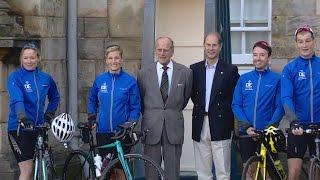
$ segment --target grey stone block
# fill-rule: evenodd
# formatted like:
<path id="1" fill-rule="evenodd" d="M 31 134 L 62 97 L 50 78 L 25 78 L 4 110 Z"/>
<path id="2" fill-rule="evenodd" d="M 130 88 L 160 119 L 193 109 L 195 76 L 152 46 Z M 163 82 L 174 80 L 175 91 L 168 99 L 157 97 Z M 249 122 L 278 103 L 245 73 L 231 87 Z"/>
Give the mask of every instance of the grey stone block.
<path id="1" fill-rule="evenodd" d="M 136 77 L 137 75 L 138 70 L 140 69 L 141 61 L 139 60 L 125 60 L 123 64 L 123 69 L 130 74 Z"/>
<path id="2" fill-rule="evenodd" d="M 41 8 L 45 10 L 45 14 L 46 16 L 57 17 L 64 17 L 65 15 L 66 10 L 67 6 L 67 1 L 63 0 L 56 0 L 52 1 L 43 1 L 43 4 L 44 8 Z"/>
<path id="3" fill-rule="evenodd" d="M 78 0 L 78 17 L 107 17 L 108 13 L 108 1 L 104 0 L 96 0 L 92 1 L 84 0 Z M 122 0 L 121 2 L 123 2 Z"/>
<path id="4" fill-rule="evenodd" d="M 57 85 L 57 87 L 66 87 L 67 85 L 67 72 L 66 68 L 65 61 L 59 60 L 42 60 L 41 63 L 41 69 L 45 72 L 51 75 L 52 77 L 55 81 Z M 60 73 L 57 73 L 58 72 Z"/>
<path id="5" fill-rule="evenodd" d="M 84 31 L 85 37 L 103 37 L 103 38 L 107 37 L 108 33 L 108 31 L 107 18 L 84 18 Z"/>
<path id="6" fill-rule="evenodd" d="M 48 17 L 47 20 L 47 32 L 49 37 L 65 37 L 66 35 L 66 26 L 65 19 L 63 18 L 52 17 Z"/>
<path id="7" fill-rule="evenodd" d="M 87 38 L 85 39 L 78 39 L 78 59 L 95 59 L 93 60 L 100 59 L 104 59 L 104 39 L 94 38 Z"/>
<path id="8" fill-rule="evenodd" d="M 42 38 L 41 43 L 41 55 L 42 59 L 51 60 L 57 60 L 66 59 L 66 39 L 64 38 Z"/>
<path id="9" fill-rule="evenodd" d="M 78 107 L 79 113 L 87 113 L 87 107 L 89 94 L 91 89 L 92 85 L 91 86 L 80 88 L 79 95 L 78 103 Z M 82 117 L 80 118 L 79 116 L 79 120 L 83 121 L 83 120 L 87 119 Z M 87 118 L 87 115 L 86 116 Z"/>
<path id="10" fill-rule="evenodd" d="M 84 21 L 85 18 L 78 18 L 77 21 L 77 36 L 81 38 L 83 38 L 85 36 L 84 29 L 85 29 L 84 24 L 85 24 Z"/>
<path id="11" fill-rule="evenodd" d="M 82 87 L 91 87 L 94 81 L 96 73 L 95 72 L 95 61 L 93 60 L 80 60 L 79 63 L 79 67 L 78 76 L 79 74 L 78 81 L 79 85 L 77 85 L 81 88 Z M 81 96 L 80 94 L 79 96 Z"/>
<path id="12" fill-rule="evenodd" d="M 0 92 L 0 103 L 1 101 L 0 108 L 0 123 L 7 123 L 9 110 L 9 97 L 8 92 Z M 0 143 L 1 144 L 1 141 Z M 1 149 L 1 146 L 0 147 Z"/>
<path id="13" fill-rule="evenodd" d="M 144 0 L 118 1 L 120 0 L 111 0 L 109 9 L 110 35 L 112 37 L 142 37 L 143 31 L 144 6 Z"/>
<path id="14" fill-rule="evenodd" d="M 316 12 L 316 0 L 301 1 L 297 0 L 292 1 L 280 0 L 273 0 L 272 3 L 272 14 L 275 15 L 287 15 L 292 16 L 290 15 L 298 16 L 302 15 L 303 16 L 310 15 L 314 15 Z"/>

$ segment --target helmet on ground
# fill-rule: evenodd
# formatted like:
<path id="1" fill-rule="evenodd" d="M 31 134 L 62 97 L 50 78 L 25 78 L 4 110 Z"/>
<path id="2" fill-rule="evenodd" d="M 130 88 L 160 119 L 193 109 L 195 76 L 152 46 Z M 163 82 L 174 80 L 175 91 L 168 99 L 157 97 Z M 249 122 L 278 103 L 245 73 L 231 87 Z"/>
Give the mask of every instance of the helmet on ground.
<path id="1" fill-rule="evenodd" d="M 73 136 L 75 129 L 73 121 L 70 115 L 66 113 L 63 113 L 53 119 L 51 126 L 51 128 L 52 132 L 57 139 L 61 142 L 68 142 Z"/>

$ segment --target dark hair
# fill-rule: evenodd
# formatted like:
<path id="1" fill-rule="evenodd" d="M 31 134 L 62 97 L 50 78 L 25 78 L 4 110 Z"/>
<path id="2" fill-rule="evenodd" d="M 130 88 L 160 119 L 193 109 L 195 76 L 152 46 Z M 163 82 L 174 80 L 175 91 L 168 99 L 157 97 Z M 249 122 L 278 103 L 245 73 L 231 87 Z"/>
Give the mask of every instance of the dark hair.
<path id="1" fill-rule="evenodd" d="M 270 57 L 272 53 L 272 49 L 269 44 L 265 41 L 259 41 L 255 43 L 252 49 L 256 48 L 254 47 L 259 47 L 268 51 L 268 56 Z"/>

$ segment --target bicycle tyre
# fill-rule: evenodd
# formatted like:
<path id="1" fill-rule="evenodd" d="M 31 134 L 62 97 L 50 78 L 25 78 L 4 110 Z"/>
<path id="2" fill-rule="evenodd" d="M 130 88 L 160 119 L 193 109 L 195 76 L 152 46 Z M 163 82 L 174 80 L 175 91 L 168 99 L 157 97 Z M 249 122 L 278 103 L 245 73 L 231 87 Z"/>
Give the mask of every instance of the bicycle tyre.
<path id="1" fill-rule="evenodd" d="M 263 163 L 262 157 L 260 156 L 253 156 L 249 158 L 245 164 L 244 168 L 243 169 L 242 176 L 242 180 L 247 180 L 248 178 L 251 179 L 255 180 L 255 178 L 257 175 L 257 179 L 256 180 L 262 180 L 263 178 L 263 173 L 262 175 L 261 171 L 257 171 L 253 173 L 250 173 L 250 172 L 252 165 L 255 167 L 252 167 L 256 169 L 256 167 L 255 163 L 258 164 L 258 162 Z M 262 163 L 261 165 L 263 165 Z"/>
<path id="2" fill-rule="evenodd" d="M 311 163 L 309 173 L 309 180 L 319 180 L 320 178 L 320 160 L 317 158 L 313 158 L 311 161 Z"/>
<path id="3" fill-rule="evenodd" d="M 164 172 L 161 167 L 157 164 L 150 158 L 146 156 L 139 154 L 128 154 L 124 156 L 125 160 L 130 163 L 128 163 L 132 177 L 133 180 L 142 179 L 147 179 L 145 173 L 145 166 L 143 166 L 147 163 L 151 168 L 152 166 L 154 173 L 156 173 L 159 177 L 158 179 L 164 180 Z M 100 180 L 104 180 L 108 179 L 108 177 L 111 171 L 116 167 L 118 167 L 118 163 L 120 163 L 120 161 L 118 157 L 110 162 L 106 169 L 101 173 Z M 126 174 L 126 179 L 131 179 L 127 176 Z M 137 167 L 134 166 L 139 166 Z"/>
<path id="4" fill-rule="evenodd" d="M 95 175 L 94 166 L 92 159 L 88 159 L 88 155 L 84 152 L 79 150 L 75 150 L 70 153 L 67 158 L 64 165 L 62 173 L 62 180 L 85 180 L 83 179 L 89 180 L 93 180 L 95 179 Z"/>

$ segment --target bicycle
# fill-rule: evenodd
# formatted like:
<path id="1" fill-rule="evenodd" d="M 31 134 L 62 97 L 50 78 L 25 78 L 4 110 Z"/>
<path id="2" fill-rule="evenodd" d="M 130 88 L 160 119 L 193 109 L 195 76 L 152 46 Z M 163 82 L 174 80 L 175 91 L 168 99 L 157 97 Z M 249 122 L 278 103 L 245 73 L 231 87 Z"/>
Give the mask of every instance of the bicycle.
<path id="1" fill-rule="evenodd" d="M 267 129 L 261 130 L 253 130 L 257 134 L 241 136 L 241 138 L 257 138 L 259 145 L 257 150 L 256 155 L 249 158 L 245 164 L 242 175 L 242 180 L 252 179 L 255 180 L 263 180 L 267 179 L 278 180 L 282 180 L 287 179 L 287 175 L 283 168 L 283 167 L 278 157 L 277 151 L 275 143 L 280 143 L 276 141 L 284 140 L 285 138 L 281 130 L 271 126 Z"/>
<path id="2" fill-rule="evenodd" d="M 53 156 L 51 147 L 49 147 L 48 142 L 48 131 L 50 128 L 49 124 L 44 123 L 46 124 L 33 125 L 33 127 L 29 129 L 29 128 L 24 129 L 27 131 L 30 130 L 30 131 L 37 130 L 38 132 L 35 149 L 34 158 L 34 180 L 53 180 L 56 173 L 56 171 L 54 167 Z M 17 136 L 19 136 L 19 132 L 21 128 L 21 124 L 20 122 L 18 128 L 17 132 Z"/>
<path id="3" fill-rule="evenodd" d="M 111 172 L 116 165 L 120 164 L 123 169 L 126 179 L 132 180 L 140 178 L 145 178 L 144 171 L 144 164 L 154 169 L 156 173 L 158 173 L 160 179 L 164 180 L 164 173 L 161 167 L 148 157 L 140 154 L 124 154 L 122 147 L 122 139 L 127 136 L 131 137 L 133 142 L 126 145 L 132 147 L 139 142 L 140 138 L 146 135 L 147 131 L 142 132 L 138 131 L 132 131 L 137 122 L 128 122 L 122 125 L 119 125 L 120 130 L 116 132 L 113 138 L 115 141 L 114 143 L 98 146 L 93 143 L 92 127 L 91 127 L 86 123 L 79 123 L 78 127 L 81 131 L 82 134 L 87 134 L 88 136 L 89 150 L 88 154 L 80 150 L 73 150 L 69 155 L 66 160 L 63 168 L 62 177 L 63 180 L 88 179 L 94 179 L 98 178 L 103 180 L 108 179 Z M 94 158 L 96 155 L 95 151 L 101 148 L 112 148 L 115 147 L 118 153 L 118 157 L 110 161 L 107 167 L 102 171 L 100 176 L 97 176 L 95 170 L 100 167 L 95 167 L 94 162 Z M 137 169 L 136 166 L 140 166 Z M 104 164 L 105 162 L 101 163 Z"/>
<path id="4" fill-rule="evenodd" d="M 314 136 L 315 137 L 314 140 L 316 147 L 316 155 L 313 155 L 312 159 L 311 157 L 311 162 L 309 172 L 309 180 L 319 180 L 320 178 L 320 126 L 318 125 L 309 125 L 308 128 L 304 128 L 304 131 L 303 129 L 304 134 L 309 134 Z M 289 133 L 291 133 L 290 129 L 285 130 Z"/>

